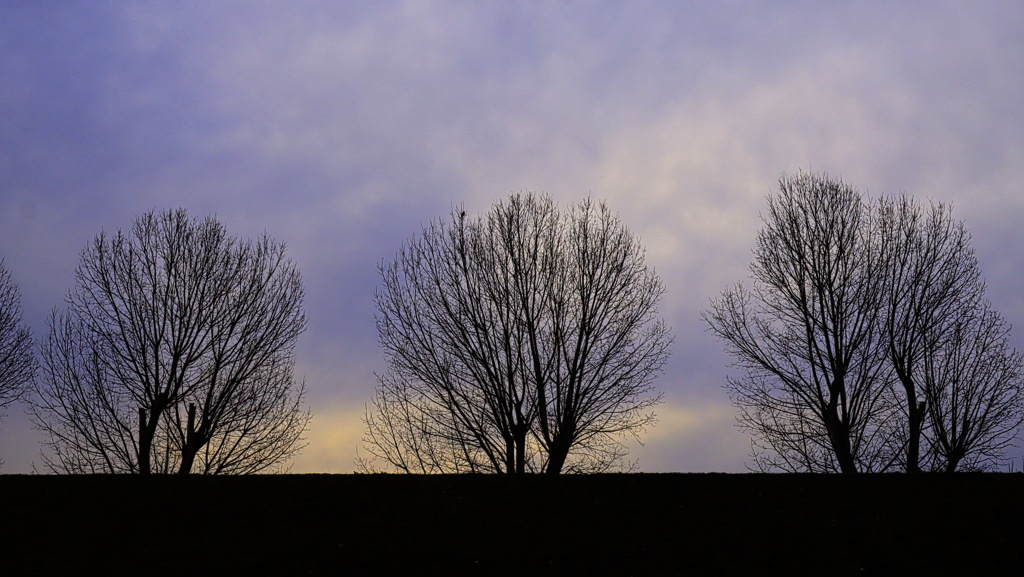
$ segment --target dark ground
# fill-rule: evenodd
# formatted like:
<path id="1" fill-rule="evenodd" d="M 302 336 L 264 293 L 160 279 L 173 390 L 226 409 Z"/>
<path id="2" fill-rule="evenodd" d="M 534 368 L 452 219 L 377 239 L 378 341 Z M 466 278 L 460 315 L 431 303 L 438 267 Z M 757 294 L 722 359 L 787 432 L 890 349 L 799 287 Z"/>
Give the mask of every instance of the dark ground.
<path id="1" fill-rule="evenodd" d="M 78 574 L 89 566 L 109 575 L 349 574 L 426 574 L 431 566 L 449 574 L 514 575 L 559 574 L 634 575 L 687 574 L 950 574 L 1015 574 L 1023 568 L 1024 474 L 889 475 L 633 474 L 556 477 L 344 475 L 299 475 L 232 477 L 1 476 L 0 574 Z"/>

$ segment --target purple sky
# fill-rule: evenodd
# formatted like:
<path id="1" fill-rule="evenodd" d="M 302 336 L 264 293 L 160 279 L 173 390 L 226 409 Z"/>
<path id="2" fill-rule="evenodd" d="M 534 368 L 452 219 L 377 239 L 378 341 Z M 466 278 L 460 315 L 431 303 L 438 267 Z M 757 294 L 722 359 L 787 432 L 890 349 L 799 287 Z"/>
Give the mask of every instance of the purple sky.
<path id="1" fill-rule="evenodd" d="M 676 335 L 672 358 L 656 384 L 666 396 L 659 423 L 631 453 L 643 471 L 744 471 L 749 447 L 722 386 L 729 361 L 698 315 L 723 288 L 745 277 L 764 200 L 782 172 L 828 171 L 870 194 L 900 191 L 953 204 L 972 232 L 993 304 L 1016 327 L 1024 327 L 1024 111 L 1024 5 L 1013 1 L 980 3 L 800 2 L 644 3 L 499 2 L 75 3 L 6 2 L 0 5 L 0 255 L 22 290 L 25 319 L 39 338 L 51 307 L 62 305 L 82 249 L 99 231 L 130 227 L 135 216 L 153 208 L 185 207 L 195 216 L 213 213 L 236 235 L 250 238 L 264 231 L 284 243 L 305 278 L 308 329 L 298 342 L 297 376 L 306 378 L 313 415 L 308 448 L 294 462 L 293 472 L 349 472 L 362 431 L 360 418 L 384 364 L 372 318 L 378 265 L 431 219 L 445 216 L 454 202 L 477 214 L 514 190 L 542 191 L 567 204 L 589 195 L 605 200 L 647 247 L 648 260 L 669 287 L 661 309 Z M 6 474 L 28 472 L 39 463 L 39 437 L 19 405 L 0 424 L 0 453 Z M 1012 344 L 1024 348 L 1020 329 Z"/>

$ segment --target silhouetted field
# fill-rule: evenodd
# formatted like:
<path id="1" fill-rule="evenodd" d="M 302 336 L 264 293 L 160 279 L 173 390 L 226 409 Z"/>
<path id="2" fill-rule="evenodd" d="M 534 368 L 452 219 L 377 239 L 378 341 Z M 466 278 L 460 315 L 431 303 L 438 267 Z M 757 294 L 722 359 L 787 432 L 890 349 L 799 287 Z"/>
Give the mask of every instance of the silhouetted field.
<path id="1" fill-rule="evenodd" d="M 1023 474 L 887 475 L 632 474 L 556 477 L 344 475 L 296 475 L 235 477 L 117 476 L 0 476 L 3 503 L 0 572 L 66 574 L 93 566 L 109 574 L 352 574 L 411 574 L 437 567 L 455 574 L 589 574 L 602 575 L 798 573 L 832 575 L 949 572 L 956 569 L 968 574 L 1002 574 L 1022 568 Z"/>

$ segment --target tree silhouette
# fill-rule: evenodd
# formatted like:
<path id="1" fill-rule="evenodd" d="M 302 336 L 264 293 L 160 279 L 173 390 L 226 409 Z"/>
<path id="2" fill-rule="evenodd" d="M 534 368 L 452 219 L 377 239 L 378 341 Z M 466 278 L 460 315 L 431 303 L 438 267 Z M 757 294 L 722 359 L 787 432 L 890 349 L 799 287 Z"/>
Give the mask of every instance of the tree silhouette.
<path id="1" fill-rule="evenodd" d="M 983 292 L 977 260 L 970 245 L 970 237 L 963 223 L 953 220 L 950 206 L 932 203 L 925 208 L 906 195 L 879 198 L 876 216 L 876 237 L 881 246 L 880 255 L 885 271 L 882 280 L 885 284 L 883 344 L 902 389 L 907 422 L 905 471 L 912 472 L 920 471 L 922 431 L 927 422 L 927 402 L 924 387 L 924 363 L 948 343 L 944 333 L 954 319 L 973 309 Z"/>
<path id="2" fill-rule="evenodd" d="M 921 205 L 908 196 L 885 197 L 870 205 L 853 188 L 826 175 L 802 174 L 781 177 L 779 195 L 769 197 L 764 229 L 758 234 L 751 291 L 740 286 L 724 291 L 703 316 L 747 375 L 727 381 L 731 396 L 740 413 L 740 425 L 753 432 L 754 457 L 759 468 L 795 471 L 883 471 L 901 467 L 911 473 L 926 468 L 949 471 L 993 467 L 1020 427 L 1022 406 L 1021 357 L 1007 345 L 1008 328 L 984 300 L 984 287 L 965 226 L 952 219 L 950 207 L 940 204 Z"/>
<path id="3" fill-rule="evenodd" d="M 37 365 L 33 352 L 33 341 L 30 331 L 22 322 L 19 287 L 12 281 L 10 273 L 4 265 L 4 261 L 0 260 L 0 411 L 21 398 L 35 373 Z"/>
<path id="4" fill-rule="evenodd" d="M 656 305 L 665 290 L 656 275 L 645 266 L 643 248 L 603 203 L 585 201 L 562 214 L 550 198 L 526 193 L 495 204 L 487 215 L 470 220 L 461 209 L 453 210 L 449 222 L 433 222 L 420 236 L 404 245 L 394 262 L 381 268 L 383 287 L 376 295 L 378 332 L 390 368 L 380 378 L 372 412 L 367 411 L 365 449 L 373 456 L 405 472 L 543 472 L 602 471 L 619 464 L 625 453 L 621 436 L 639 434 L 655 417 L 649 410 L 661 397 L 651 395 L 653 378 L 666 361 L 671 339 L 667 325 L 657 317 Z"/>
<path id="5" fill-rule="evenodd" d="M 280 465 L 301 449 L 301 437 L 311 417 L 301 407 L 305 386 L 292 384 L 294 343 L 306 324 L 302 309 L 303 288 L 298 270 L 285 258 L 284 247 L 265 235 L 255 242 L 236 240 L 214 218 L 192 219 L 181 210 L 142 214 L 129 234 L 100 235 L 83 251 L 74 289 L 67 294 L 67 311 L 53 311 L 48 338 L 42 346 L 43 374 L 32 410 L 36 424 L 48 434 L 47 466 L 57 472 L 105 472 L 252 473 Z"/>
<path id="6" fill-rule="evenodd" d="M 1021 354 L 1008 345 L 1009 327 L 987 302 L 972 302 L 943 321 L 936 329 L 935 346 L 927 348 L 924 355 L 924 385 L 930 428 L 927 435 L 931 446 L 931 469 L 945 472 L 992 469 L 1001 463 L 1005 449 L 1010 446 L 1024 419 L 1024 384 L 1021 377 L 1024 366 Z"/>
<path id="7" fill-rule="evenodd" d="M 778 195 L 768 197 L 768 212 L 756 240 L 755 259 L 750 268 L 754 282 L 751 290 L 739 285 L 724 292 L 703 316 L 747 375 L 727 381 L 731 396 L 740 411 L 739 423 L 754 433 L 755 458 L 762 469 L 853 472 L 888 469 L 894 452 L 884 348 L 879 346 L 878 330 L 884 295 L 877 246 L 871 230 L 871 212 L 854 188 L 826 175 L 802 174 L 780 177 Z"/>

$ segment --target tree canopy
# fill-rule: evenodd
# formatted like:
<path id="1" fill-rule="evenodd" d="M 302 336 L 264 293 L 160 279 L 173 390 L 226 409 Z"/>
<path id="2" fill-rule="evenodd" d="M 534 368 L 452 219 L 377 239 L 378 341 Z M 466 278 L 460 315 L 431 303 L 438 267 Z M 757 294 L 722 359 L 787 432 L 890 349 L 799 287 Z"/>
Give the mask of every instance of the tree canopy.
<path id="1" fill-rule="evenodd" d="M 728 379 L 728 390 L 740 413 L 740 425 L 752 432 L 755 463 L 763 470 L 841 472 L 936 469 L 951 470 L 994 466 L 1020 426 L 1023 389 L 1020 356 L 1007 345 L 1008 329 L 984 298 L 984 286 L 964 223 L 953 220 L 948 206 L 933 203 L 925 206 L 904 195 L 868 202 L 850 185 L 824 174 L 801 173 L 780 178 L 778 194 L 770 196 L 751 266 L 752 288 L 741 285 L 725 290 L 703 316 L 745 375 Z"/>
<path id="2" fill-rule="evenodd" d="M 389 369 L 380 377 L 373 411 L 366 414 L 365 450 L 375 458 L 405 472 L 529 472 L 603 471 L 621 464 L 625 454 L 622 435 L 638 435 L 655 420 L 651 408 L 660 401 L 651 384 L 667 359 L 672 336 L 655 308 L 665 290 L 659 278 L 646 266 L 641 245 L 604 204 L 586 200 L 563 213 L 547 195 L 515 194 L 475 220 L 456 208 L 448 221 L 435 221 L 402 248 L 393 262 L 380 266 L 383 285 L 376 295 L 378 331 Z"/>
<path id="3" fill-rule="evenodd" d="M 137 219 L 131 233 L 99 234 L 82 253 L 75 286 L 67 296 L 67 310 L 53 312 L 48 337 L 42 347 L 42 374 L 33 408 L 34 420 L 48 436 L 47 466 L 57 472 L 152 472 L 251 473 L 279 466 L 298 451 L 311 414 L 301 408 L 304 386 L 293 383 L 294 345 L 305 326 L 302 282 L 297 268 L 285 257 L 284 247 L 265 235 L 256 241 L 239 241 L 214 218 L 195 219 L 179 211 L 148 212 Z"/>

